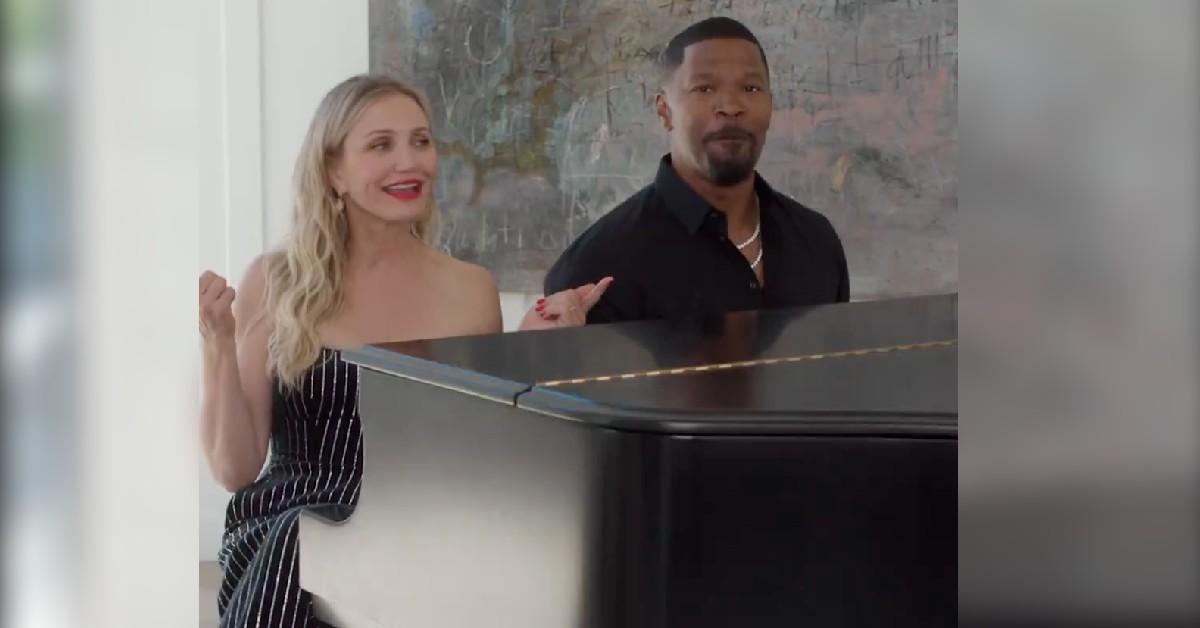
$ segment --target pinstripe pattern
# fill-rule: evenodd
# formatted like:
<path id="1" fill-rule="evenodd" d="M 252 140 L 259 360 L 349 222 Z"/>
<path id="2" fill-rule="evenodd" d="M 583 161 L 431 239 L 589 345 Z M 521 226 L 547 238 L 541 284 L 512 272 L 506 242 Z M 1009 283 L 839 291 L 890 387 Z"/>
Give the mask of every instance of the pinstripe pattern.
<path id="1" fill-rule="evenodd" d="M 226 511 L 226 525 L 218 560 L 225 574 L 217 600 L 222 627 L 289 628 L 326 626 L 312 615 L 312 597 L 298 586 L 297 521 L 301 511 L 319 509 L 323 515 L 340 521 L 350 515 L 357 501 L 362 472 L 362 437 L 358 409 L 358 368 L 341 360 L 340 352 L 323 348 L 317 362 L 309 369 L 296 389 L 275 388 L 272 403 L 272 431 L 268 465 L 255 483 L 233 495 Z"/>

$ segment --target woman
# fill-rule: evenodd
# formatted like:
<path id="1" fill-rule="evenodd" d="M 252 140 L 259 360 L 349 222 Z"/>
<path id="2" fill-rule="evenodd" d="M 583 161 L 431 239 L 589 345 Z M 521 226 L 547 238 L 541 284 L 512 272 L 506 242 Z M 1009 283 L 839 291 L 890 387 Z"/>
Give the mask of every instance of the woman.
<path id="1" fill-rule="evenodd" d="M 386 77 L 356 76 L 335 87 L 319 104 L 296 165 L 294 223 L 284 250 L 254 259 L 237 291 L 210 271 L 200 277 L 200 323 L 203 340 L 204 382 L 201 429 L 202 444 L 214 477 L 234 494 L 228 507 L 220 560 L 225 576 L 218 599 L 222 626 L 317 626 L 309 594 L 299 588 L 296 551 L 297 517 L 302 509 L 315 509 L 334 519 L 348 518 L 357 500 L 362 470 L 362 440 L 357 409 L 358 369 L 342 360 L 341 349 L 379 342 L 501 332 L 502 325 L 497 288 L 488 271 L 445 255 L 428 245 L 437 221 L 431 193 L 438 163 L 426 105 L 414 90 Z M 550 295 L 524 317 L 522 330 L 580 324 L 612 279 Z"/>

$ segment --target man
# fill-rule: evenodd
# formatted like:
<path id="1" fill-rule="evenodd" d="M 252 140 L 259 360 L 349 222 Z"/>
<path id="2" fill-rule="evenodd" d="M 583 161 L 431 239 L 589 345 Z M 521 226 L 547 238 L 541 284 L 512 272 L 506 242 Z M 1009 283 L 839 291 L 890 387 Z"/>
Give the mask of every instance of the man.
<path id="1" fill-rule="evenodd" d="M 731 311 L 848 301 L 849 285 L 845 255 L 839 238 L 826 217 L 775 191 L 753 170 L 761 154 L 772 111 L 768 64 L 757 38 L 738 21 L 724 17 L 704 20 L 680 32 L 669 43 L 660 60 L 662 86 L 656 98 L 656 111 L 670 138 L 670 153 L 662 159 L 654 182 L 609 212 L 575 240 L 546 275 L 546 295 L 613 276 L 612 286 L 586 316 L 589 323 L 652 319 L 680 320 L 693 316 Z"/>

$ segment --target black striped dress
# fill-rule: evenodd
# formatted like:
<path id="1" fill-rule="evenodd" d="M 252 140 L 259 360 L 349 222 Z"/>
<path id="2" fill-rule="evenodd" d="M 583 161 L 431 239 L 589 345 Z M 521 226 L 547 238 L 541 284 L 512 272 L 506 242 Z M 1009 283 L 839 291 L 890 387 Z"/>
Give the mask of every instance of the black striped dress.
<path id="1" fill-rule="evenodd" d="M 358 498 L 362 472 L 362 438 L 358 407 L 358 367 L 342 361 L 340 352 L 323 348 L 316 363 L 306 371 L 299 387 L 286 389 L 276 384 L 272 402 L 272 429 L 268 465 L 254 484 L 238 491 L 231 499 L 226 512 L 226 526 L 218 559 L 225 576 L 217 599 L 222 627 L 315 627 L 326 625 L 313 617 L 311 595 L 300 589 L 297 548 L 298 516 L 303 510 L 316 511 L 328 518 L 343 520 L 351 515 Z"/>

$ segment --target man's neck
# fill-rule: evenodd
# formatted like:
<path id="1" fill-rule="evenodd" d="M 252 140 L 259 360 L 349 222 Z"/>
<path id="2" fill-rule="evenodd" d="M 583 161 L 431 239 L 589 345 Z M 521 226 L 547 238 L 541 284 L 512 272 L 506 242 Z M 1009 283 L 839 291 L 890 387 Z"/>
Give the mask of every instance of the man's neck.
<path id="1" fill-rule="evenodd" d="M 752 228 L 758 218 L 755 212 L 756 207 L 754 186 L 755 178 L 753 171 L 746 179 L 731 186 L 718 186 L 709 181 L 695 171 L 672 158 L 672 166 L 679 177 L 707 202 L 718 210 L 724 212 L 728 225 L 747 226 Z"/>

